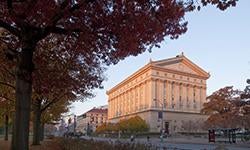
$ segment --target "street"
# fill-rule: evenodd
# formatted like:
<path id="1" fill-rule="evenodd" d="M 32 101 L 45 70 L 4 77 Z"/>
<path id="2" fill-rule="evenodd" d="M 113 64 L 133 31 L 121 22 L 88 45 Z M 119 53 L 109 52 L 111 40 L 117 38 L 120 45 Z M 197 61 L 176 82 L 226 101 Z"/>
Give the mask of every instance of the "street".
<path id="1" fill-rule="evenodd" d="M 249 150 L 250 148 L 250 144 L 242 144 L 244 143 L 239 144 L 221 143 L 209 143 L 204 140 L 206 139 L 198 138 L 181 138 L 171 137 L 167 139 L 165 139 L 162 141 L 158 138 L 150 138 L 150 140 L 148 142 L 146 138 L 136 138 L 134 142 L 136 143 L 140 143 L 149 145 L 150 146 L 155 147 L 158 149 L 166 149 L 189 150 L 211 150 L 218 149 L 237 150 Z M 80 138 L 87 139 L 92 139 L 98 141 L 103 141 L 108 142 L 113 144 L 126 143 L 133 143 L 129 140 L 131 139 L 119 139 L 98 137 L 89 137 L 83 136 Z"/>

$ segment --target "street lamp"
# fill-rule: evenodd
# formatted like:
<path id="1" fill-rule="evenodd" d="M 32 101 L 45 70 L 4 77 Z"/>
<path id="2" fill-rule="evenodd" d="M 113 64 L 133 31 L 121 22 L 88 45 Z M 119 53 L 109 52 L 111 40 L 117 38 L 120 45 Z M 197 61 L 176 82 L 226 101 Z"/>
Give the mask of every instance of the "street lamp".
<path id="1" fill-rule="evenodd" d="M 161 104 L 162 108 L 161 106 L 161 112 L 160 110 L 161 114 L 161 136 L 163 133 L 163 115 L 164 107 L 164 103 L 163 103 L 160 101 L 156 99 L 153 100 L 160 103 L 158 104 Z M 160 115 L 158 113 L 158 119 Z"/>

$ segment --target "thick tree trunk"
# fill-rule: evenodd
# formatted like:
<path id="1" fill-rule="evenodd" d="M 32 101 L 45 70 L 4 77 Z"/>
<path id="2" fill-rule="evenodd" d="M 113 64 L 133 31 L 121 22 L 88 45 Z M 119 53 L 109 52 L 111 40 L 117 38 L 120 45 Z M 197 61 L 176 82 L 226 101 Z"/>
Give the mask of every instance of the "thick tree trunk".
<path id="1" fill-rule="evenodd" d="M 29 133 L 30 111 L 31 102 L 32 84 L 32 77 L 33 65 L 32 60 L 34 47 L 30 41 L 26 41 L 22 43 L 22 51 L 19 53 L 18 58 L 16 72 L 16 90 L 15 117 L 13 147 L 11 148 L 14 150 L 28 150 L 29 148 Z"/>
<path id="2" fill-rule="evenodd" d="M 40 128 L 41 124 L 41 105 L 40 101 L 37 101 L 34 107 L 34 112 L 33 127 L 33 145 L 39 145 L 40 143 L 41 129 L 40 131 L 41 127 Z"/>
<path id="3" fill-rule="evenodd" d="M 5 139 L 4 137 L 5 141 L 8 141 L 8 129 L 9 117 L 7 113 L 5 116 Z"/>
<path id="4" fill-rule="evenodd" d="M 40 141 L 43 141 L 44 139 L 44 126 L 45 126 L 43 122 L 40 127 L 41 127 L 41 128 L 40 132 L 41 130 L 40 134 L 41 132 L 40 137 Z"/>

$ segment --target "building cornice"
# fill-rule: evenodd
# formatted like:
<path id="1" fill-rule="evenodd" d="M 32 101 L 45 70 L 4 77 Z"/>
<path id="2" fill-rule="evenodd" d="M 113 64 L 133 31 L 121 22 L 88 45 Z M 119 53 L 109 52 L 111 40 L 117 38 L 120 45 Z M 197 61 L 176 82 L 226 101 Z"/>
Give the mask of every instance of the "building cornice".
<path id="1" fill-rule="evenodd" d="M 197 75 L 195 74 L 185 72 L 177 70 L 166 68 L 154 65 L 153 64 L 151 68 L 158 71 L 162 71 L 171 73 L 185 76 L 188 76 L 201 79 L 205 79 L 205 80 L 209 78 L 209 77 Z"/>
<path id="2" fill-rule="evenodd" d="M 123 85 L 131 81 L 142 74 L 149 70 L 150 70 L 150 69 L 152 65 L 151 61 L 150 63 L 149 63 L 141 68 L 137 71 L 128 77 L 112 88 L 110 90 L 106 91 L 106 94 L 109 94 L 119 88 Z"/>
<path id="3" fill-rule="evenodd" d="M 161 109 L 155 108 L 151 108 L 147 109 L 135 112 L 129 114 L 121 115 L 123 116 L 118 116 L 110 118 L 108 118 L 108 121 L 115 119 L 124 118 L 131 116 L 140 114 L 141 113 L 148 112 L 152 111 L 150 112 L 157 112 L 161 111 Z M 163 112 L 170 113 L 178 113 L 189 114 L 204 115 L 206 114 L 201 114 L 200 112 L 188 111 L 172 110 L 165 110 L 167 109 L 163 110 Z"/>

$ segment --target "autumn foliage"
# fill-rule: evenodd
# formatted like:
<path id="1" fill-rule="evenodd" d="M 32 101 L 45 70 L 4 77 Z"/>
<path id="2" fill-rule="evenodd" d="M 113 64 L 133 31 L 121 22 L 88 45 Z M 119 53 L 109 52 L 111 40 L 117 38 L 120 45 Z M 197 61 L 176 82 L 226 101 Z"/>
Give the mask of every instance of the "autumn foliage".
<path id="1" fill-rule="evenodd" d="M 220 89 L 209 96 L 207 97 L 208 101 L 208 102 L 204 104 L 204 108 L 201 111 L 205 114 L 209 115 L 209 117 L 206 122 L 207 127 L 210 128 L 250 128 L 249 124 L 250 114 L 250 104 L 248 99 L 241 99 L 240 96 L 243 92 L 244 91 L 234 90 L 232 86 L 228 86 Z"/>
<path id="2" fill-rule="evenodd" d="M 72 94 L 83 94 L 83 96 L 89 96 L 91 89 L 101 87 L 102 77 L 102 65 L 106 65 L 115 64 L 126 57 L 131 55 L 135 56 L 146 51 L 151 49 L 156 46 L 167 37 L 175 39 L 186 32 L 187 28 L 187 23 L 184 19 L 185 13 L 209 4 L 214 5 L 223 10 L 231 6 L 235 6 L 237 0 L 201 0 L 196 3 L 192 0 L 126 0 L 128 1 L 119 0 L 115 1 L 111 0 L 98 1 L 100 0 L 30 0 L 0 0 L 0 30 L 4 29 L 5 35 L 0 37 L 0 42 L 5 44 L 7 48 L 0 50 L 8 59 L 0 58 L 1 65 L 9 60 L 14 64 L 15 69 L 14 74 L 16 87 L 15 114 L 14 146 L 13 149 L 19 149 L 24 150 L 28 149 L 28 132 L 31 107 L 32 91 L 32 84 L 38 94 L 37 98 L 44 97 L 47 99 L 64 92 L 58 85 L 58 80 L 61 80 L 61 87 L 65 87 L 65 89 L 75 91 L 68 95 L 68 91 L 66 91 L 68 97 L 72 98 Z M 86 85 L 79 88 L 77 81 Z M 40 74 L 41 78 L 32 74 L 35 72 Z M 55 68 L 57 72 L 53 72 L 51 68 Z M 35 70 L 41 68 L 46 70 Z M 58 61 L 50 61 L 56 59 Z M 52 104 L 50 100 L 48 104 Z"/>
<path id="3" fill-rule="evenodd" d="M 104 124 L 100 126 L 96 129 L 96 133 L 109 133 L 122 131 L 120 132 L 125 133 L 133 133 L 144 132 L 148 131 L 149 127 L 145 121 L 141 117 L 137 116 L 126 119 L 124 119 L 119 121 L 118 123 L 114 124 L 109 123 L 105 124 Z"/>

